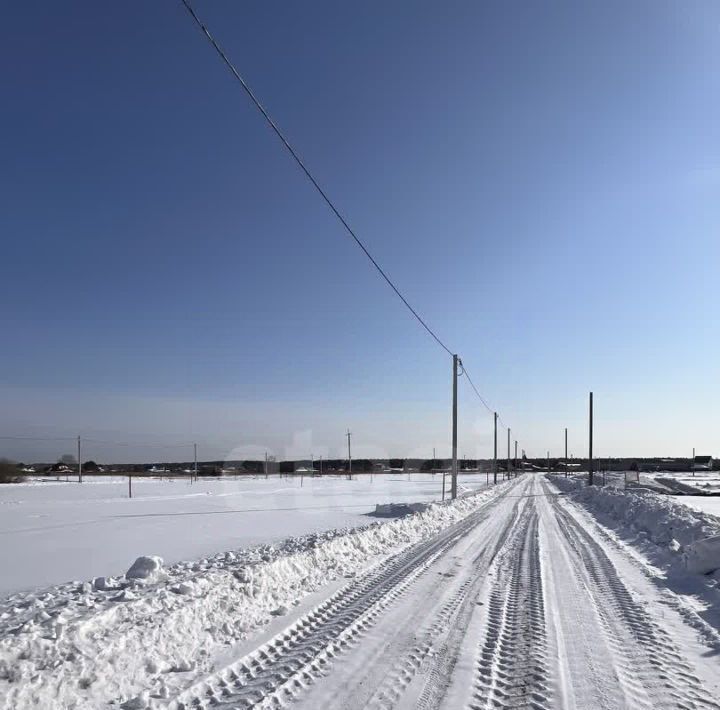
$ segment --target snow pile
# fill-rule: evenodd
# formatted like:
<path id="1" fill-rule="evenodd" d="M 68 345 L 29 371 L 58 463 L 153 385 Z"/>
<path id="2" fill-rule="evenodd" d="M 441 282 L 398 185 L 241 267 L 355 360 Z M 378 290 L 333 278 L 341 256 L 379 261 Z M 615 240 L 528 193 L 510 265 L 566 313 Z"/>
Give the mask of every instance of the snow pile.
<path id="1" fill-rule="evenodd" d="M 415 513 L 423 512 L 428 509 L 428 504 L 424 503 L 390 503 L 386 504 L 377 504 L 373 515 L 376 517 L 392 517 L 394 518 L 401 517 Z"/>
<path id="2" fill-rule="evenodd" d="M 659 495 L 647 490 L 620 489 L 613 487 L 588 486 L 581 482 L 558 476 L 553 476 L 549 479 L 562 491 L 569 493 L 572 499 L 595 514 L 599 514 L 642 534 L 657 545 L 680 554 L 688 571 L 705 573 L 720 569 L 720 519 L 676 502 L 667 496 Z"/>
<path id="3" fill-rule="evenodd" d="M 472 513 L 503 486 L 446 504 L 432 504 L 424 512 L 350 531 L 334 531 L 288 540 L 280 547 L 266 546 L 163 567 L 160 558 L 140 557 L 123 578 L 96 578 L 93 583 L 71 583 L 32 593 L 17 594 L 0 603 L 0 709 L 5 710 L 41 707 L 70 707 L 80 710 L 112 705 L 133 708 L 157 707 L 162 700 L 208 671 L 221 650 L 248 637 L 276 616 L 289 613 L 305 596 L 334 581 L 340 583 L 408 546 L 427 538 Z"/>
<path id="4" fill-rule="evenodd" d="M 142 556 L 137 558 L 125 575 L 127 579 L 143 580 L 147 583 L 151 583 L 159 581 L 162 577 L 163 573 L 162 569 L 163 565 L 163 561 L 161 557 L 157 556 Z"/>
<path id="5" fill-rule="evenodd" d="M 686 569 L 691 572 L 699 574 L 707 574 L 720 569 L 720 535 L 700 540 L 685 546 L 682 552 Z"/>

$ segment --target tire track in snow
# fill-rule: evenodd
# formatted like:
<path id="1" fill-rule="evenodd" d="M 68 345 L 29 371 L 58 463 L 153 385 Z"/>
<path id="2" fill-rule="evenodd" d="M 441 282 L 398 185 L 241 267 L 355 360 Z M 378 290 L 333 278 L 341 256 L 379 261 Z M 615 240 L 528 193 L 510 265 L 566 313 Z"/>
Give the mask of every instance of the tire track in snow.
<path id="1" fill-rule="evenodd" d="M 549 681 L 550 673 L 547 664 L 547 649 L 542 582 L 538 536 L 538 515 L 534 499 L 530 498 L 518 532 L 505 552 L 490 598 L 486 631 L 476 668 L 476 680 L 472 699 L 469 704 L 470 710 L 531 708 L 537 710 L 549 710 L 554 707 Z"/>
<path id="2" fill-rule="evenodd" d="M 251 653 L 183 691 L 167 705 L 173 710 L 188 710 L 192 708 L 231 708 L 274 707 L 289 699 L 326 672 L 332 658 L 353 646 L 384 609 L 397 598 L 441 555 L 482 520 L 488 507 L 496 504 L 497 499 L 491 499 L 467 517 L 428 540 L 413 546 L 387 561 L 378 569 L 356 580 Z"/>
<path id="3" fill-rule="evenodd" d="M 609 647 L 618 660 L 613 664 L 620 683 L 632 707 L 666 710 L 690 710 L 704 708 L 720 708 L 720 704 L 706 691 L 670 637 L 652 618 L 642 605 L 637 602 L 622 580 L 614 565 L 601 546 L 553 497 L 551 507 L 559 528 L 571 551 L 577 577 L 583 585 L 589 598 L 588 610 L 594 608 Z M 549 492 L 547 484 L 543 483 L 544 489 Z"/>
<path id="4" fill-rule="evenodd" d="M 396 662 L 366 706 L 370 710 L 387 710 L 397 705 L 404 696 L 415 676 L 420 672 L 426 681 L 419 689 L 419 697 L 414 698 L 413 707 L 417 710 L 436 710 L 450 682 L 464 634 L 474 611 L 479 589 L 485 583 L 487 574 L 496 557 L 503 548 L 520 515 L 519 510 L 525 501 L 519 497 L 507 515 L 506 522 L 494 530 L 482 549 L 472 560 L 471 566 L 472 572 L 455 593 L 444 603 L 431 624 L 422 634 L 422 641 L 415 645 L 406 657 Z"/>

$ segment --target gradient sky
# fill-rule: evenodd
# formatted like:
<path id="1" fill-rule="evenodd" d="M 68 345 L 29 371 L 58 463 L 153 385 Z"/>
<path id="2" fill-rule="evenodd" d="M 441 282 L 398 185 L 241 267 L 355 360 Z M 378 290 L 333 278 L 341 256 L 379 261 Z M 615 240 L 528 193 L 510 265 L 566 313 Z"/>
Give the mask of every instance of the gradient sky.
<path id="1" fill-rule="evenodd" d="M 684 455 L 720 452 L 718 281 L 720 277 L 720 4 L 708 2 L 250 2 L 197 0 L 200 14 L 369 248 L 444 341 L 463 358 L 475 382 L 530 455 L 561 454 L 564 426 L 577 456 L 586 452 L 587 391 L 595 390 L 597 455 Z M 3 343 L 0 353 L 0 435 L 76 436 L 142 444 L 199 441 L 206 457 L 270 450 L 281 456 L 338 455 L 346 427 L 353 429 L 357 456 L 449 454 L 451 361 L 405 310 L 326 209 L 176 0 L 60 3 L 30 1 L 8 5 L 0 31 L 3 86 L 0 234 L 4 267 L 0 287 Z M 491 456 L 492 421 L 465 383 L 460 382 L 460 453 Z M 64 444 L 0 441 L 0 452 L 18 458 L 55 458 Z M 100 460 L 163 458 L 148 447 L 95 444 L 88 454 Z"/>

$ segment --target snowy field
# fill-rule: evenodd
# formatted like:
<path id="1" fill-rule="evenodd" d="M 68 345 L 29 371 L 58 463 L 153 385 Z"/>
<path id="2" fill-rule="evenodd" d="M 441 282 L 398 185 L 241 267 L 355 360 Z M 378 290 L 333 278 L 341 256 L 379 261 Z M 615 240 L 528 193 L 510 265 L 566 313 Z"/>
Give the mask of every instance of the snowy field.
<path id="1" fill-rule="evenodd" d="M 703 511 L 720 518 L 720 496 L 679 496 L 675 499 L 680 503 L 687 505 L 697 510 Z"/>
<path id="2" fill-rule="evenodd" d="M 127 478 L 85 477 L 83 484 L 48 481 L 0 486 L 0 535 L 4 539 L 0 551 L 0 596 L 23 589 L 106 575 L 123 574 L 138 555 L 158 555 L 170 563 L 324 530 L 365 525 L 376 519 L 368 516 L 377 503 L 433 501 L 441 498 L 442 474 L 377 474 L 372 481 L 366 475 L 350 482 L 342 478 L 304 478 L 277 478 L 201 479 L 195 485 L 186 480 L 133 479 L 133 498 L 129 500 Z M 485 485 L 485 475 L 459 475 L 461 492 Z"/>
<path id="3" fill-rule="evenodd" d="M 586 487 L 576 480 L 530 474 L 443 505 L 431 505 L 417 514 L 346 531 L 333 531 L 165 566 L 147 557 L 124 575 L 21 593 L 0 600 L 0 710 L 40 708 L 171 710 L 265 707 L 454 710 L 458 708 L 535 708 L 539 710 L 720 709 L 720 588 L 719 521 L 665 496 L 613 487 Z M 357 485 L 360 499 L 370 482 Z"/>
<path id="4" fill-rule="evenodd" d="M 716 471 L 699 471 L 694 474 L 685 472 L 660 472 L 649 474 L 641 474 L 659 482 L 680 493 L 690 493 L 695 490 L 699 495 L 720 495 L 720 472 Z"/>

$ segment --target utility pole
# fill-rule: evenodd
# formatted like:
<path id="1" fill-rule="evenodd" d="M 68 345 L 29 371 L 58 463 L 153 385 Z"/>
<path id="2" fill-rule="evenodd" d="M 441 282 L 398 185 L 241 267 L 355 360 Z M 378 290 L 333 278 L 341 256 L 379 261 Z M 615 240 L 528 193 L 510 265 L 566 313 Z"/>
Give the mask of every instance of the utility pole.
<path id="1" fill-rule="evenodd" d="M 195 443 L 193 444 L 194 452 L 194 477 L 196 483 L 198 479 L 198 473 L 197 452 L 197 444 Z"/>
<path id="2" fill-rule="evenodd" d="M 594 482 L 593 469 L 593 392 L 590 392 L 589 397 L 589 451 L 588 474 L 589 472 L 588 481 L 588 485 L 592 486 Z"/>
<path id="3" fill-rule="evenodd" d="M 458 468 L 457 457 L 457 388 L 458 368 L 459 358 L 455 353 L 453 356 L 453 392 L 452 415 L 452 461 L 451 484 L 451 498 L 454 500 L 457 496 L 457 472 Z"/>
<path id="4" fill-rule="evenodd" d="M 497 426 L 498 416 L 497 412 L 494 412 L 494 449 L 493 466 L 494 484 L 497 484 Z"/>
<path id="5" fill-rule="evenodd" d="M 517 440 L 515 440 L 514 445 L 514 464 L 515 474 L 517 477 L 517 456 L 518 444 Z"/>
<path id="6" fill-rule="evenodd" d="M 78 482 L 82 484 L 82 469 L 81 446 L 81 438 L 78 434 L 77 441 L 77 447 L 78 469 Z"/>
<path id="7" fill-rule="evenodd" d="M 568 473 L 568 430 L 566 426 L 565 431 L 565 476 L 567 479 Z"/>
<path id="8" fill-rule="evenodd" d="M 509 426 L 507 429 L 507 473 L 508 479 L 510 476 L 510 444 L 511 430 Z"/>
<path id="9" fill-rule="evenodd" d="M 352 469 L 351 446 L 351 433 L 349 429 L 348 429 L 346 434 L 348 442 L 348 480 L 352 480 Z"/>

